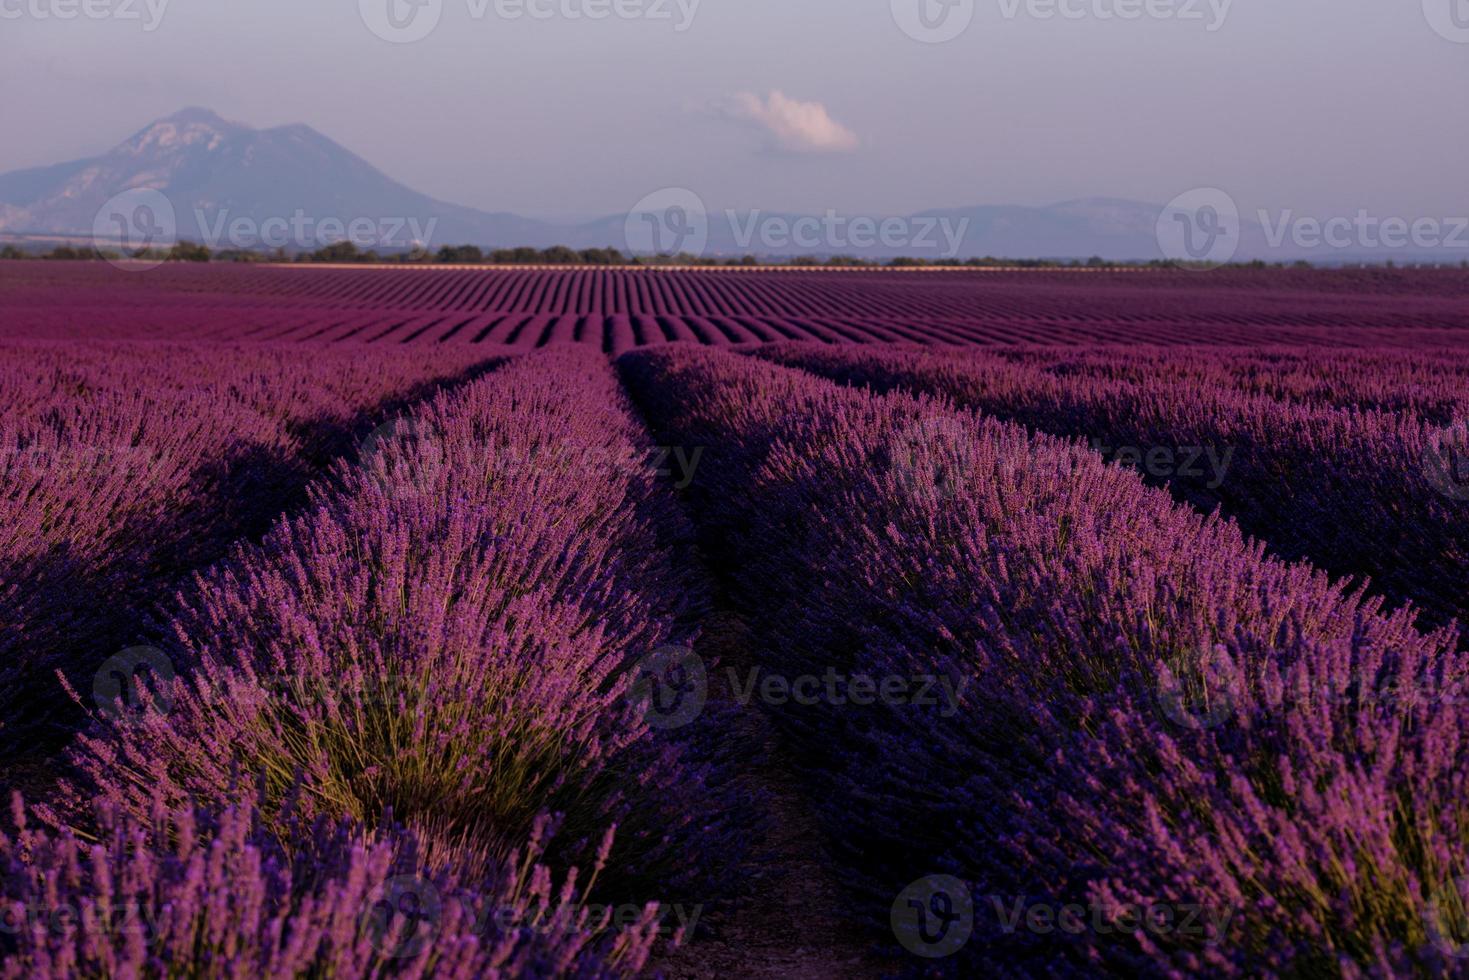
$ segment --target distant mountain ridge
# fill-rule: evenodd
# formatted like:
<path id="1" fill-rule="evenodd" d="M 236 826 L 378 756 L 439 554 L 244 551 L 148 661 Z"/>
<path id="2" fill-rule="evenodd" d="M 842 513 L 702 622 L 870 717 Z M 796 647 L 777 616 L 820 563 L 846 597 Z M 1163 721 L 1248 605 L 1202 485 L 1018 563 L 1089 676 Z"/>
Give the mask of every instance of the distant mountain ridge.
<path id="1" fill-rule="evenodd" d="M 391 250 L 465 244 L 494 247 L 565 245 L 577 249 L 612 247 L 625 251 L 651 251 L 627 240 L 628 215 L 620 214 L 579 224 L 555 224 L 506 212 L 492 213 L 437 200 L 396 182 L 361 158 L 305 124 L 258 129 L 225 120 L 207 109 L 190 108 L 155 122 L 100 156 L 0 175 L 0 235 L 90 237 L 100 210 L 118 194 L 143 187 L 164 195 L 172 207 L 178 238 L 216 247 L 312 249 L 347 236 L 354 221 L 372 229 L 378 246 Z M 823 228 L 828 216 L 716 211 L 708 213 L 706 256 L 850 255 L 871 260 L 907 255 L 931 259 L 959 257 L 1154 259 L 1163 257 L 1155 229 L 1163 206 L 1121 199 L 1087 198 L 1044 207 L 992 206 L 947 209 L 906 216 L 838 215 L 841 231 L 800 238 L 793 230 Z M 1245 219 L 1237 258 L 1291 259 L 1311 254 L 1298 249 L 1269 247 L 1262 226 Z M 885 221 L 896 221 L 903 232 L 896 240 L 871 233 Z M 270 232 L 285 233 L 285 241 L 268 240 Z M 243 239 L 230 233 L 235 227 L 247 229 Z M 1327 257 L 1341 261 L 1353 257 L 1339 253 Z"/>
<path id="2" fill-rule="evenodd" d="M 223 225 L 242 219 L 257 230 L 270 220 L 290 222 L 301 214 L 315 225 L 330 219 L 346 224 L 358 220 L 413 222 L 426 229 L 432 221 L 434 243 L 513 240 L 538 235 L 545 225 L 509 214 L 491 214 L 436 200 L 391 180 L 364 160 L 304 124 L 258 130 L 225 120 L 207 109 L 192 108 L 154 122 L 102 156 L 0 175 L 0 231 L 73 235 L 91 233 L 97 212 L 115 195 L 138 187 L 161 191 L 174 207 L 179 239 L 207 240 Z"/>

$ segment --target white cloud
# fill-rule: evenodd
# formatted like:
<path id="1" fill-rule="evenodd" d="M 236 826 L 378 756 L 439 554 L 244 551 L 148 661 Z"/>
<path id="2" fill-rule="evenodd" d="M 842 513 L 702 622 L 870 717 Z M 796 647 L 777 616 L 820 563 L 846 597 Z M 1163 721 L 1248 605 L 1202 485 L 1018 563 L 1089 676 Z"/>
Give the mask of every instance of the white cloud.
<path id="1" fill-rule="evenodd" d="M 855 133 L 833 119 L 824 105 L 818 102 L 803 102 L 789 98 L 779 91 L 772 91 L 765 100 L 752 93 L 741 93 L 734 98 L 730 113 L 735 117 L 755 123 L 768 131 L 783 149 L 798 152 L 849 152 L 857 148 L 859 141 Z"/>

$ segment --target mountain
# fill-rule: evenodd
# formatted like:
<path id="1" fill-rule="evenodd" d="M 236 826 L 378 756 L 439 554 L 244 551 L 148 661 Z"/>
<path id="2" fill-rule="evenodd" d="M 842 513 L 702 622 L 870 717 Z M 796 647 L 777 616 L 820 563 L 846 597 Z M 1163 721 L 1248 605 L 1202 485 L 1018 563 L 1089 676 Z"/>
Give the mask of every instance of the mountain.
<path id="1" fill-rule="evenodd" d="M 1217 240 L 1194 224 L 1199 215 L 1135 201 L 1093 197 L 1043 207 L 987 206 L 942 210 L 907 216 L 800 215 L 771 212 L 709 212 L 705 225 L 666 204 L 689 204 L 687 192 L 666 191 L 653 196 L 662 213 L 618 214 L 577 225 L 550 224 L 509 213 L 489 213 L 433 199 L 390 179 L 361 158 L 304 124 L 258 129 L 225 120 L 207 109 L 192 108 L 153 123 L 102 156 L 0 175 L 0 237 L 88 238 L 107 204 L 124 192 L 162 194 L 174 217 L 177 237 L 214 247 L 314 249 L 349 236 L 365 247 L 403 251 L 415 244 L 595 248 L 611 246 L 627 251 L 652 252 L 656 226 L 661 250 L 680 251 L 703 243 L 705 255 L 778 257 L 848 255 L 875 260 L 907 255 L 931 259 L 960 257 L 1153 259 L 1163 256 L 1157 236 L 1161 218 L 1181 218 L 1190 244 Z M 1436 253 L 1341 251 L 1270 246 L 1264 227 L 1245 218 L 1233 258 L 1283 260 L 1305 257 L 1327 261 L 1434 258 Z M 1168 221 L 1160 225 L 1182 239 L 1181 225 Z M 1464 255 L 1460 248 L 1436 254 L 1457 261 Z M 898 232 L 886 237 L 878 231 L 887 220 Z M 1216 192 L 1196 192 L 1206 204 Z"/>
<path id="2" fill-rule="evenodd" d="M 91 234 L 98 211 L 117 194 L 143 187 L 165 194 L 173 208 L 178 238 L 212 243 L 239 221 L 240 240 L 285 235 L 293 246 L 311 244 L 335 222 L 369 221 L 384 239 L 398 221 L 404 225 L 386 244 L 411 245 L 416 229 L 436 243 L 463 242 L 553 244 L 547 225 L 508 214 L 491 214 L 435 200 L 395 182 L 356 155 L 307 126 L 295 125 L 260 130 L 224 120 L 206 109 L 191 108 L 153 123 L 102 156 L 0 175 L 0 231 L 65 235 Z"/>

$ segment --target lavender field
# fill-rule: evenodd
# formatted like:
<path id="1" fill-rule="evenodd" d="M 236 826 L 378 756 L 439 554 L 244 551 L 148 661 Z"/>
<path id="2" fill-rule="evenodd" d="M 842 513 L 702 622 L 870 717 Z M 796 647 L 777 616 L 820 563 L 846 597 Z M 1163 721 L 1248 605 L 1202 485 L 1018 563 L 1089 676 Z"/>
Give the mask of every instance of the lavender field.
<path id="1" fill-rule="evenodd" d="M 102 263 L 0 262 L 0 773 L 11 806 L 0 822 L 0 977 L 1469 976 L 1469 590 L 1469 272 L 1447 269 L 983 272 L 165 267 L 137 276 Z"/>

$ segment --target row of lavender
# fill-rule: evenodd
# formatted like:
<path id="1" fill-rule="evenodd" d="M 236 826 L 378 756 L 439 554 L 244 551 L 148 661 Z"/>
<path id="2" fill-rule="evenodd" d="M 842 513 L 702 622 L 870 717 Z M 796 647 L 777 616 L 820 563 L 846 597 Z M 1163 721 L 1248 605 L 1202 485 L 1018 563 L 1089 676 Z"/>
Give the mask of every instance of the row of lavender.
<path id="1" fill-rule="evenodd" d="M 90 729 L 68 752 L 69 780 L 37 813 L 46 826 L 1 840 L 9 975 L 166 974 L 181 969 L 206 975 L 613 975 L 639 971 L 659 934 L 678 924 L 655 901 L 713 894 L 726 861 L 738 861 L 742 820 L 702 728 L 673 739 L 648 728 L 629 667 L 651 648 L 688 639 L 703 593 L 676 557 L 688 529 L 647 465 L 640 433 L 600 355 L 566 351 L 533 355 L 433 400 L 413 416 L 378 433 L 360 459 L 341 462 L 311 490 L 310 504 L 193 581 L 180 593 L 156 646 L 134 651 L 145 671 L 125 700 L 98 704 Z"/>
<path id="2" fill-rule="evenodd" d="M 1413 352 L 1381 348 L 1343 350 L 1315 347 L 1292 347 L 1188 349 L 1132 347 L 1101 346 L 1067 350 L 1050 347 L 1020 347 L 994 350 L 996 356 L 1061 376 L 1084 376 L 1106 382 L 1166 383 L 1237 390 L 1312 406 L 1411 413 L 1439 425 L 1469 414 L 1469 356 L 1453 349 Z"/>
<path id="3" fill-rule="evenodd" d="M 1469 704 L 1461 695 L 1469 669 L 1450 632 L 1417 633 L 1409 615 L 1345 593 L 1314 568 L 1270 560 L 1229 522 L 1200 515 L 1082 446 L 906 394 L 876 396 L 734 354 L 672 350 L 623 358 L 626 381 L 670 441 L 713 447 L 689 494 L 715 556 L 738 571 L 737 600 L 761 630 L 763 665 L 772 675 L 836 678 L 883 692 L 860 708 L 848 697 L 782 703 L 775 711 L 800 755 L 830 838 L 871 919 L 892 923 L 904 945 L 943 968 L 1015 975 L 1103 969 L 1154 974 L 1377 973 L 1453 970 L 1469 895 L 1464 801 Z M 954 698 L 904 697 L 925 677 Z"/>
<path id="4" fill-rule="evenodd" d="M 952 399 L 956 404 L 1061 436 L 1085 438 L 1110 459 L 1130 464 L 1206 513 L 1218 508 L 1285 558 L 1310 560 L 1334 574 L 1371 578 L 1371 588 L 1398 604 L 1414 603 L 1432 625 L 1469 621 L 1469 523 L 1464 519 L 1469 486 L 1460 470 L 1468 446 L 1465 383 L 1444 378 L 1436 394 L 1424 394 L 1411 371 L 1383 370 L 1377 397 L 1439 415 L 1438 422 L 1414 410 L 1382 411 L 1280 399 L 1164 374 L 1155 381 L 1042 370 L 1038 353 L 1022 364 L 987 356 L 930 356 L 907 352 L 851 352 L 793 346 L 773 349 L 761 355 L 881 391 L 907 389 Z M 1209 355 L 1196 351 L 1180 358 L 1209 365 Z M 1372 390 L 1371 384 L 1347 385 L 1344 392 Z M 1229 371 L 1229 359 L 1203 372 Z M 1414 358 L 1419 376 L 1431 373 L 1421 362 Z"/>
<path id="5" fill-rule="evenodd" d="M 751 271 L 700 269 L 396 268 L 264 267 L 246 264 L 171 264 L 138 276 L 99 262 L 0 262 L 0 337 L 311 342 L 404 344 L 483 343 L 536 347 L 574 341 L 614 352 L 665 341 L 724 345 L 792 339 L 975 345 L 1048 344 L 1313 344 L 1328 347 L 1464 347 L 1469 276 L 1460 270 L 1220 270 L 1207 277 L 1165 270 L 1100 273 L 1069 271 Z"/>
<path id="6" fill-rule="evenodd" d="M 0 353 L 0 600 L 7 612 L 0 624 L 0 716 L 10 738 L 33 739 L 39 722 L 57 719 L 64 701 L 52 671 L 90 678 L 101 656 L 133 641 L 139 619 L 183 574 L 221 557 L 235 538 L 258 534 L 292 501 L 324 462 L 345 450 L 370 419 L 465 375 L 487 360 L 485 355 L 444 350 L 429 357 L 320 351 L 308 359 L 281 348 L 195 348 L 181 345 L 12 343 Z"/>

